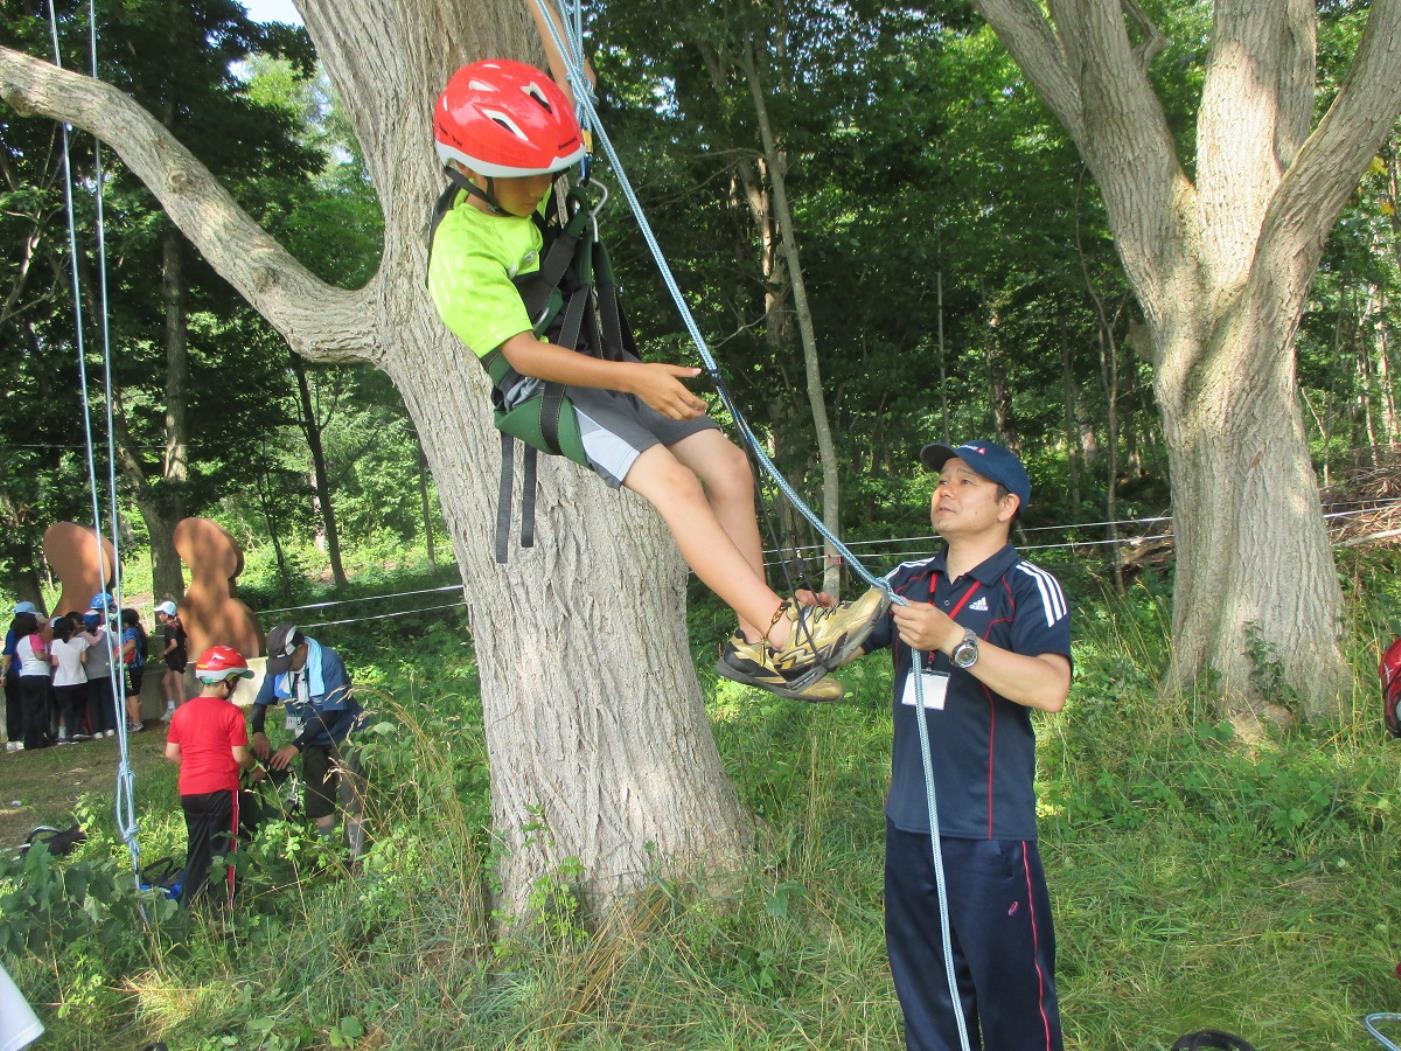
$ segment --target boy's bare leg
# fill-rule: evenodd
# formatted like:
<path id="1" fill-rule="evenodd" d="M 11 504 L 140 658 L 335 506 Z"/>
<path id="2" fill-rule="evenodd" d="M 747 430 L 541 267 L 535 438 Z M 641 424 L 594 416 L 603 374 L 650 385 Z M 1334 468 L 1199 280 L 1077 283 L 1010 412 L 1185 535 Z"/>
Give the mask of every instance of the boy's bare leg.
<path id="1" fill-rule="evenodd" d="M 760 581 L 765 581 L 761 539 L 756 516 L 754 480 L 747 455 L 719 431 L 707 430 L 690 436 L 669 447 L 675 458 L 699 478 L 704 488 L 706 498 L 721 527 Z M 749 642 L 760 639 L 768 625 L 767 619 L 761 626 L 741 617 L 739 628 Z"/>
<path id="2" fill-rule="evenodd" d="M 645 450 L 634 463 L 623 484 L 648 500 L 665 520 L 684 559 L 701 580 L 736 612 L 741 622 L 757 635 L 767 628 L 781 601 L 756 569 L 757 528 L 750 519 L 755 536 L 748 555 L 736 545 L 712 507 L 696 473 L 664 446 L 658 445 Z M 768 640 L 779 649 L 789 642 L 790 625 L 785 617 L 775 627 Z"/>

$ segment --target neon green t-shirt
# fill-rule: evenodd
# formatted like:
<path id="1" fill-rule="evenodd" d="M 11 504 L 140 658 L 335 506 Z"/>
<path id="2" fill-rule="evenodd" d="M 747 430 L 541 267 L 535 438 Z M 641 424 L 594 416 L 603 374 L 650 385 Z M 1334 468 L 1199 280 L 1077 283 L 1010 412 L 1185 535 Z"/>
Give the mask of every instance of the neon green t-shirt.
<path id="1" fill-rule="evenodd" d="M 491 215 L 473 206 L 462 193 L 453 207 L 443 218 L 436 231 L 428 275 L 428 289 L 443 322 L 477 356 L 482 358 L 513 336 L 533 328 L 513 278 L 539 270 L 543 236 L 532 218 Z M 542 213 L 553 197 L 549 194 L 541 204 Z"/>

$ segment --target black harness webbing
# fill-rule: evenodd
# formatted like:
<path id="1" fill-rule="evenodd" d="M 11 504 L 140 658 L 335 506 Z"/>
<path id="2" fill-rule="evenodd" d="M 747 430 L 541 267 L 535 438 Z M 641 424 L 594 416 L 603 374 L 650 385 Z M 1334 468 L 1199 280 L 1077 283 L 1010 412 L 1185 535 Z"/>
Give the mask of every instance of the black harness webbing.
<path id="1" fill-rule="evenodd" d="M 595 237 L 594 217 L 582 192 L 565 188 L 565 221 L 555 215 L 548 221 L 538 215 L 531 216 L 541 231 L 545 249 L 538 271 L 513 279 L 536 334 L 558 345 L 610 361 L 638 360 L 632 331 L 618 301 L 616 282 L 605 246 Z M 495 551 L 498 564 L 508 561 L 516 437 L 501 431 L 501 461 Z M 545 452 L 561 456 L 560 425 L 568 404 L 564 385 L 545 382 L 540 392 L 540 436 Z M 533 547 L 537 481 L 537 448 L 524 441 L 520 547 Z M 428 240 L 430 266 L 435 233 L 462 191 L 492 201 L 460 173 L 447 168 L 449 183 L 435 204 Z M 494 382 L 492 396 L 498 413 L 504 411 L 504 396 L 522 379 L 497 348 L 480 359 Z"/>

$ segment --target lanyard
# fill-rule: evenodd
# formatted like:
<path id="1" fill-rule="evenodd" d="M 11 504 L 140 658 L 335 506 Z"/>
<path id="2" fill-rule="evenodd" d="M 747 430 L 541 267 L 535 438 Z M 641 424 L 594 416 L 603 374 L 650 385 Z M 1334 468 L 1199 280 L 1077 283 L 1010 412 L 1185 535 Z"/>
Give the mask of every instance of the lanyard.
<path id="1" fill-rule="evenodd" d="M 981 585 L 980 581 L 975 580 L 973 584 L 958 601 L 948 615 L 951 620 L 956 620 L 958 615 L 978 590 Z M 935 604 L 935 597 L 940 573 L 936 570 L 931 573 L 930 596 L 930 605 Z"/>

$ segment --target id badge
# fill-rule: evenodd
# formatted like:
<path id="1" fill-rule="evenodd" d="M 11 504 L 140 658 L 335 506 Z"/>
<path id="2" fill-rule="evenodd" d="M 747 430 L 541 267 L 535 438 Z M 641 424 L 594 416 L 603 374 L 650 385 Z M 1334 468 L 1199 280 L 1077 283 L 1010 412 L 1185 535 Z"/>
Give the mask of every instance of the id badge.
<path id="1" fill-rule="evenodd" d="M 928 710 L 944 710 L 949 678 L 948 673 L 924 671 L 922 677 L 924 708 Z M 913 672 L 907 674 L 901 704 L 914 708 L 917 703 L 916 687 Z"/>
<path id="2" fill-rule="evenodd" d="M 285 722 L 285 729 L 295 736 L 300 735 L 303 730 L 303 718 L 288 712 Z"/>

